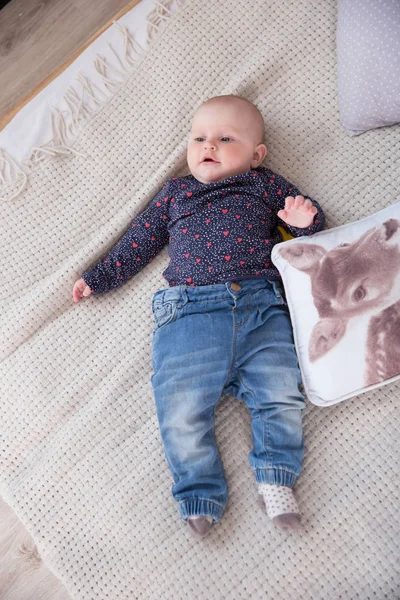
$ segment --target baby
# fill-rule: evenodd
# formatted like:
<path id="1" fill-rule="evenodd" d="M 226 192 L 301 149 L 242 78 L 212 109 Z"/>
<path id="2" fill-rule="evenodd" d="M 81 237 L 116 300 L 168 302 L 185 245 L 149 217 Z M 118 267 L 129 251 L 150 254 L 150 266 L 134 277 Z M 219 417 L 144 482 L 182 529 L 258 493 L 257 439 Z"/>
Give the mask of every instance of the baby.
<path id="1" fill-rule="evenodd" d="M 304 198 L 294 185 L 261 165 L 266 153 L 263 116 L 251 102 L 236 96 L 218 96 L 205 101 L 195 112 L 187 152 L 190 175 L 168 180 L 145 211 L 135 218 L 127 232 L 104 259 L 82 275 L 73 288 L 73 301 L 118 287 L 142 269 L 169 242 L 170 263 L 163 274 L 170 287 L 155 292 L 152 303 L 155 325 L 153 340 L 153 370 L 152 381 L 162 441 L 174 482 L 172 493 L 179 506 L 180 515 L 195 537 L 203 538 L 221 517 L 228 498 L 227 485 L 214 434 L 216 406 L 222 393 L 231 393 L 246 403 L 251 412 L 253 448 L 248 457 L 258 486 L 259 500 L 276 526 L 289 531 L 299 529 L 301 518 L 292 489 L 301 471 L 303 454 L 302 411 L 305 405 L 289 315 L 278 272 L 270 260 L 273 245 L 283 240 L 277 226 L 284 224 L 293 236 L 309 235 L 323 228 L 324 216 L 318 203 Z"/>

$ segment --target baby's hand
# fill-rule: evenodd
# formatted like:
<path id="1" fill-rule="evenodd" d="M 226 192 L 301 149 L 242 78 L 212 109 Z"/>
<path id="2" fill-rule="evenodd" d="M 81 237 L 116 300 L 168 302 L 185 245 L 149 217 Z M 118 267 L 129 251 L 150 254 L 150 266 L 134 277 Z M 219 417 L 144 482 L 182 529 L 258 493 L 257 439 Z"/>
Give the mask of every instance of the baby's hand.
<path id="1" fill-rule="evenodd" d="M 75 302 L 79 302 L 79 300 L 90 295 L 92 293 L 91 290 L 84 280 L 84 279 L 80 278 L 74 285 L 73 290 L 73 301 Z"/>
<path id="2" fill-rule="evenodd" d="M 304 197 L 299 195 L 294 198 L 289 196 L 285 200 L 285 209 L 278 211 L 277 215 L 286 223 L 292 226 L 300 228 L 307 228 L 312 224 L 314 215 L 318 212 L 309 199 L 304 199 Z"/>

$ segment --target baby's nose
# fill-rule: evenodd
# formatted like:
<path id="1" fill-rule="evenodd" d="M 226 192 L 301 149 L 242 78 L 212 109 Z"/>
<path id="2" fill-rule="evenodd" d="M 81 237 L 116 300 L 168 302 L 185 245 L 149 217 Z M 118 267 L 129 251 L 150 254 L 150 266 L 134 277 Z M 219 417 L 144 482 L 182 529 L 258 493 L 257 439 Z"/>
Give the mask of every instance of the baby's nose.
<path id="1" fill-rule="evenodd" d="M 211 148 L 215 148 L 215 143 L 212 141 L 206 141 L 204 144 L 204 148 L 207 149 Z"/>

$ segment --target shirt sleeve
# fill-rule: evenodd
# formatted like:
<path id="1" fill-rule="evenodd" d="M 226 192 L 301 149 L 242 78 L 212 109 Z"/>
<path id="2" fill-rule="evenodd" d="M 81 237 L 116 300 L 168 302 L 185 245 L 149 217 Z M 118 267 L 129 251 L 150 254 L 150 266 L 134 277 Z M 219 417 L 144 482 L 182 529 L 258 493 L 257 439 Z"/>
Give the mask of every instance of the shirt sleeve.
<path id="1" fill-rule="evenodd" d="M 318 202 L 301 192 L 296 186 L 289 182 L 283 177 L 265 169 L 261 169 L 266 181 L 266 191 L 268 198 L 268 204 L 276 213 L 280 210 L 284 209 L 286 197 L 290 196 L 295 197 L 300 194 L 305 198 L 310 200 L 317 211 L 310 226 L 306 228 L 299 228 L 289 225 L 277 216 L 278 225 L 283 226 L 293 237 L 299 237 L 313 234 L 323 229 L 325 220 L 324 212 Z"/>
<path id="2" fill-rule="evenodd" d="M 169 233 L 168 229 L 170 200 L 170 180 L 164 186 L 152 201 L 148 208 L 133 220 L 128 230 L 112 249 L 107 256 L 91 269 L 81 274 L 84 280 L 94 294 L 104 293 L 120 286 L 144 268 L 169 241 Z"/>

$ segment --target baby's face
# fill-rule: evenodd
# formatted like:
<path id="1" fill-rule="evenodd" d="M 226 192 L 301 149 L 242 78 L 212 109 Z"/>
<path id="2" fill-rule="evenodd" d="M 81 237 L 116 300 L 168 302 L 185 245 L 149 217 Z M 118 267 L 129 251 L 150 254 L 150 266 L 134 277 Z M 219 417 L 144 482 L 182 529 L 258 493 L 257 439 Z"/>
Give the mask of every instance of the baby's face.
<path id="1" fill-rule="evenodd" d="M 258 166 L 263 160 L 265 152 L 261 158 L 257 150 L 260 145 L 252 118 L 242 106 L 219 104 L 202 105 L 194 116 L 190 138 L 187 150 L 187 162 L 192 175 L 200 182 L 207 183 L 220 181 L 230 176 L 246 172 Z"/>

